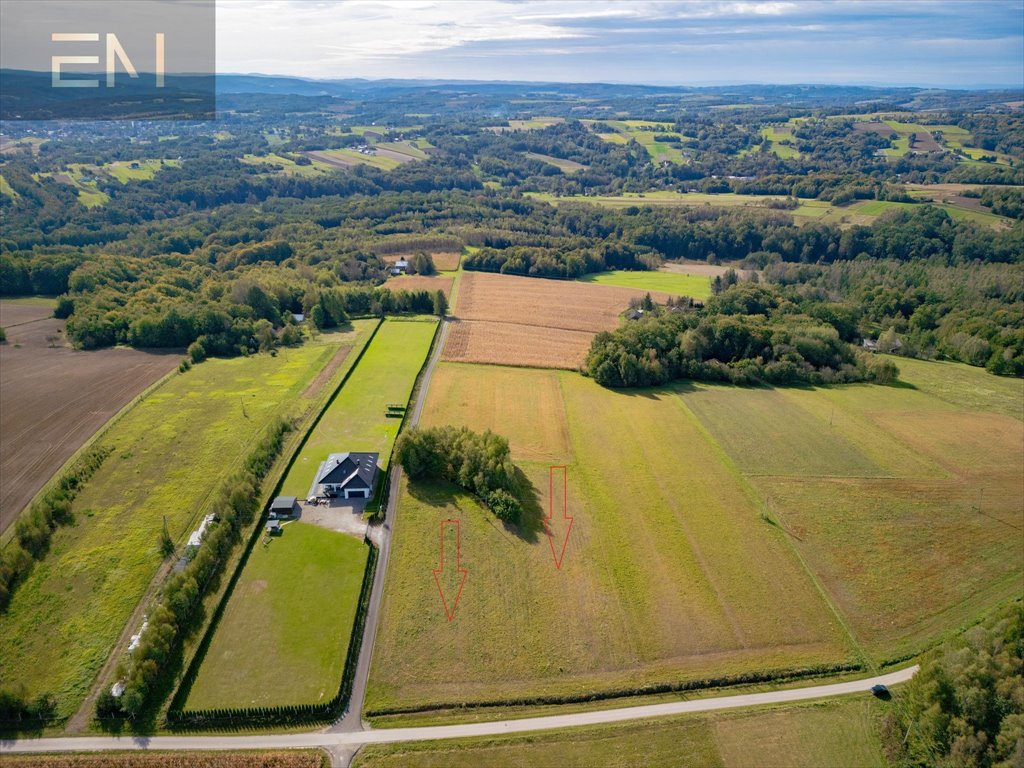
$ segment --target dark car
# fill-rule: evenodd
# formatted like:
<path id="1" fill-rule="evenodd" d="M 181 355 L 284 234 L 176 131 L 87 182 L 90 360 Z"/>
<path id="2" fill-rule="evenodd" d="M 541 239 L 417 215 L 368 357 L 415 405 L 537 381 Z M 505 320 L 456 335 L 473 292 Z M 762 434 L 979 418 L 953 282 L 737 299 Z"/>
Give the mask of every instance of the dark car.
<path id="1" fill-rule="evenodd" d="M 871 687 L 871 693 L 878 698 L 887 699 L 891 697 L 890 691 L 885 684 L 877 684 Z"/>

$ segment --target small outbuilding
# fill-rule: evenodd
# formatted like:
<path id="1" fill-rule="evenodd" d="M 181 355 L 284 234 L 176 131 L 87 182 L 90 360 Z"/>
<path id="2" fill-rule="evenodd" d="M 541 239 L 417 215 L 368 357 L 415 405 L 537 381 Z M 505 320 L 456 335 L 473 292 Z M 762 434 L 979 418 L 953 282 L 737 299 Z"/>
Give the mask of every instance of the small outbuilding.
<path id="1" fill-rule="evenodd" d="M 270 520 L 266 525 L 265 529 L 267 534 L 272 536 L 281 534 L 283 529 L 279 521 L 277 520 Z"/>
<path id="2" fill-rule="evenodd" d="M 288 496 L 279 496 L 274 499 L 271 504 L 269 510 L 270 519 L 287 519 L 294 516 L 296 509 L 296 497 Z"/>

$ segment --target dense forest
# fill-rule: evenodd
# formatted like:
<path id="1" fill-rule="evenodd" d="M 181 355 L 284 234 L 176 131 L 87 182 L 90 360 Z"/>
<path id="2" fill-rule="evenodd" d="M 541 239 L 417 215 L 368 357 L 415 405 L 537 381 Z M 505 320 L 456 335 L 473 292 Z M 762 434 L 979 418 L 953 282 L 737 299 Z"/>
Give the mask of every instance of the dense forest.
<path id="1" fill-rule="evenodd" d="M 293 94 L 258 97 L 236 89 L 266 85 L 234 77 L 218 123 L 4 124 L 0 193 L 0 295 L 54 294 L 70 340 L 84 349 L 118 344 L 188 349 L 192 361 L 302 342 L 294 317 L 304 315 L 317 329 L 343 325 L 350 316 L 445 311 L 437 293 L 392 291 L 385 280 L 396 255 L 464 250 L 466 269 L 565 279 L 611 269 L 654 270 L 667 261 L 738 262 L 758 270 L 786 307 L 770 327 L 804 315 L 848 344 L 883 335 L 902 354 L 954 358 L 1003 374 L 1024 374 L 1023 297 L 1019 267 L 1023 254 L 1024 118 L 1002 106 L 997 93 L 827 88 L 765 88 L 758 106 L 735 106 L 716 90 L 567 85 L 528 95 L 556 117 L 528 129 L 514 122 L 522 93 L 513 85 L 462 91 L 458 107 L 438 97 L 447 90 L 412 90 L 438 110 L 426 121 L 398 113 L 413 91 L 388 84 L 336 83 L 313 95 L 298 81 Z M 764 202 L 736 207 L 635 205 L 608 209 L 586 204 L 586 196 L 660 191 L 761 196 Z M 316 154 L 386 140 L 414 147 L 420 159 L 395 165 L 313 166 Z M 868 223 L 801 220 L 793 211 L 809 199 L 841 207 L 863 201 L 903 204 Z M 1001 225 L 958 215 L 907 191 L 910 183 L 975 183 L 962 194 Z M 843 356 L 810 366 L 820 375 L 849 378 L 856 361 Z M 923 150 L 901 152 L 897 121 L 919 121 L 909 141 Z M 875 116 L 850 117 L 854 97 L 877 96 Z M 651 104 L 678 96 L 679 108 L 658 113 Z M 642 121 L 608 119 L 612 106 Z M 945 135 L 958 137 L 946 150 L 933 149 Z M 908 104 L 934 112 L 907 114 Z M 671 316 L 660 323 L 693 322 Z M 769 354 L 763 366 L 782 362 Z"/>

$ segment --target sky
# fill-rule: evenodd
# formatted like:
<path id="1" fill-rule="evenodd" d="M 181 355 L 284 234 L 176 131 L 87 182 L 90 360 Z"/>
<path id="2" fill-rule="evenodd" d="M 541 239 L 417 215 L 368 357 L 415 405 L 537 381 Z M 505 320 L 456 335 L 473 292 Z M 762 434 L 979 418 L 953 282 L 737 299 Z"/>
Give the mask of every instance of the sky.
<path id="1" fill-rule="evenodd" d="M 217 0 L 217 59 L 219 72 L 278 74 L 315 78 L 416 78 L 707 85 L 746 83 L 816 83 L 958 87 L 1024 87 L 1024 0 L 564 0 Z"/>

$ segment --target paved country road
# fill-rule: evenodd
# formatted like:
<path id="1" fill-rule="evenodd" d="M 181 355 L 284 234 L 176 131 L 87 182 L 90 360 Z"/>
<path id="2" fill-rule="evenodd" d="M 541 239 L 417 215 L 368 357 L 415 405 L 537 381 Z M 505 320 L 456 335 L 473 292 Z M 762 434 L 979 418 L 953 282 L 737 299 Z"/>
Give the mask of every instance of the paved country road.
<path id="1" fill-rule="evenodd" d="M 86 737 L 48 738 L 0 742 L 0 754 L 17 752 L 22 753 L 155 749 L 164 750 L 220 750 L 241 749 L 340 748 L 374 744 L 502 735 L 612 723 L 682 714 L 703 712 L 758 705 L 783 703 L 857 693 L 865 695 L 874 684 L 894 685 L 909 680 L 919 668 L 915 666 L 867 679 L 792 689 L 619 708 L 530 718 L 451 725 L 338 732 L 323 730 L 311 733 L 228 736 Z"/>

